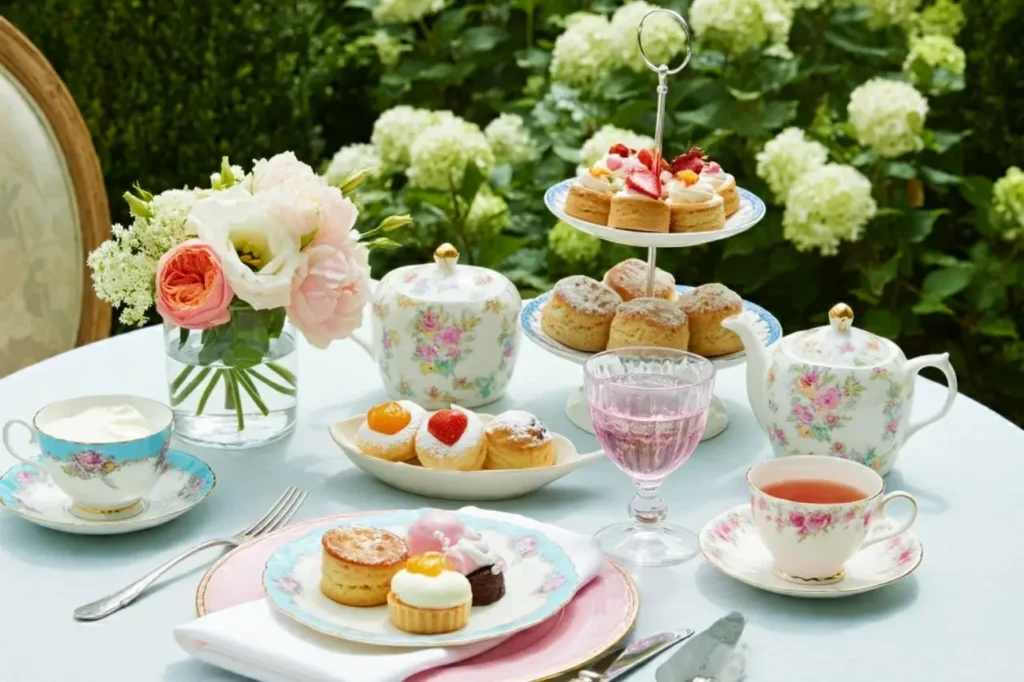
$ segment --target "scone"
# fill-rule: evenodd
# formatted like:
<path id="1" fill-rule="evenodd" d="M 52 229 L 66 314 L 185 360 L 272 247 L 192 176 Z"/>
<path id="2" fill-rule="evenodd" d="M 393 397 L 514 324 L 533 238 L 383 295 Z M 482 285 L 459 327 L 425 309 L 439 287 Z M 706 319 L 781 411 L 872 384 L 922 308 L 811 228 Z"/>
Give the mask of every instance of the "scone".
<path id="1" fill-rule="evenodd" d="M 623 188 L 626 176 L 631 170 L 643 167 L 634 154 L 624 145 L 616 144 L 611 147 L 606 155 L 596 161 L 589 167 L 578 167 L 576 181 L 571 185 L 565 201 L 565 212 L 573 217 L 603 226 L 608 224 L 612 196 Z"/>
<path id="2" fill-rule="evenodd" d="M 607 192 L 599 191 L 577 182 L 571 185 L 565 201 L 565 211 L 569 216 L 600 225 L 607 225 L 614 190 Z"/>
<path id="3" fill-rule="evenodd" d="M 550 433 L 545 424 L 532 414 L 519 410 L 509 410 L 496 416 L 488 425 L 485 431 L 488 442 L 488 452 L 483 469 L 521 469 L 553 466 L 555 462 L 555 445 Z"/>
<path id="4" fill-rule="evenodd" d="M 387 599 L 390 620 L 398 629 L 414 634 L 441 634 L 459 630 L 467 625 L 472 604 L 472 590 L 466 577 L 453 569 L 451 562 L 441 553 L 429 552 L 409 559 L 405 568 L 393 576 Z"/>
<path id="5" fill-rule="evenodd" d="M 487 443 L 482 423 L 476 414 L 458 409 L 443 409 L 431 415 L 421 426 L 416 435 L 415 442 L 416 453 L 422 465 L 427 468 L 463 471 L 477 471 L 482 468 L 487 452 Z"/>
<path id="6" fill-rule="evenodd" d="M 321 592 L 331 600 L 344 605 L 362 607 L 380 606 L 386 603 L 392 578 L 403 568 L 407 559 L 407 549 L 403 539 L 387 531 L 364 527 L 348 526 L 330 529 L 322 537 L 322 574 L 320 582 Z"/>
<path id="7" fill-rule="evenodd" d="M 669 233 L 670 212 L 667 205 L 659 199 L 632 193 L 626 189 L 612 197 L 610 210 L 607 223 L 608 227 L 637 231 L 660 233 Z"/>
<path id="8" fill-rule="evenodd" d="M 632 258 L 621 262 L 608 270 L 603 279 L 603 283 L 617 293 L 623 301 L 629 301 L 634 299 L 648 296 L 647 290 L 648 264 L 640 259 Z M 669 273 L 660 269 L 656 269 L 653 297 L 674 300 L 676 296 L 675 283 L 674 277 Z"/>
<path id="9" fill-rule="evenodd" d="M 412 401 L 403 400 L 395 402 L 389 402 L 376 405 L 367 412 L 367 417 L 356 433 L 355 441 L 361 452 L 374 457 L 395 462 L 407 461 L 415 458 L 416 454 L 414 441 L 416 433 L 427 416 L 427 411 Z"/>
<path id="10" fill-rule="evenodd" d="M 610 288 L 586 276 L 577 275 L 565 278 L 557 282 L 550 298 L 541 311 L 541 329 L 547 336 L 564 345 L 579 351 L 594 352 L 604 350 L 607 344 L 611 322 L 617 307 L 622 301 L 621 297 Z"/>
<path id="11" fill-rule="evenodd" d="M 686 314 L 676 303 L 656 298 L 638 298 L 620 305 L 612 322 L 608 350 L 633 346 L 670 348 L 680 350 L 687 350 L 690 333 Z"/>
<path id="12" fill-rule="evenodd" d="M 720 165 L 714 162 L 707 162 L 700 176 L 707 178 L 711 183 L 718 195 L 722 197 L 724 204 L 724 213 L 728 218 L 740 210 L 740 198 L 734 176 L 723 171 Z"/>
<path id="13" fill-rule="evenodd" d="M 670 211 L 670 231 L 675 233 L 712 231 L 724 228 L 725 222 L 724 200 L 716 192 L 710 180 L 702 177 L 690 170 L 682 170 L 667 184 L 668 204 Z"/>
<path id="14" fill-rule="evenodd" d="M 743 350 L 743 343 L 735 333 L 721 326 L 721 321 L 729 317 L 740 314 L 743 310 L 742 300 L 736 293 L 719 283 L 713 283 L 700 286 L 680 296 L 677 302 L 688 317 L 690 329 L 689 351 L 707 357 L 715 357 L 737 352 Z"/>

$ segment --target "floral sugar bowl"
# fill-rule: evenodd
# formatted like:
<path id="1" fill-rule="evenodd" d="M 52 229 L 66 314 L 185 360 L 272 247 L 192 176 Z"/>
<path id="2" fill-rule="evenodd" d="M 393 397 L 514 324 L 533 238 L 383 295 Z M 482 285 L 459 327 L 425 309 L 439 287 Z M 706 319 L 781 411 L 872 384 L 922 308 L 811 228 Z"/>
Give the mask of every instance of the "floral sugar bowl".
<path id="1" fill-rule="evenodd" d="M 766 350 L 747 321 L 739 317 L 728 318 L 722 324 L 742 337 L 746 352 L 748 394 L 755 417 L 768 436 L 776 455 L 831 455 L 865 464 L 884 476 L 891 470 L 902 444 L 924 426 L 940 419 L 949 411 L 957 393 L 957 379 L 946 353 L 923 356 L 908 361 L 899 347 L 891 341 L 852 326 L 854 312 L 842 302 L 829 310 L 830 325 L 788 335 L 772 348 Z M 910 421 L 916 376 L 925 367 L 936 367 L 946 375 L 948 396 L 940 410 L 924 420 Z"/>
<path id="2" fill-rule="evenodd" d="M 458 264 L 459 253 L 451 244 L 442 244 L 434 253 L 435 263 L 398 268 L 388 273 L 377 287 L 372 304 L 372 341 L 368 345 L 357 339 L 376 360 L 380 374 L 392 399 L 410 399 L 429 409 L 436 409 L 455 404 L 470 408 L 487 404 L 502 397 L 511 378 L 521 339 L 517 320 L 522 301 L 514 285 L 501 274 L 485 268 Z"/>

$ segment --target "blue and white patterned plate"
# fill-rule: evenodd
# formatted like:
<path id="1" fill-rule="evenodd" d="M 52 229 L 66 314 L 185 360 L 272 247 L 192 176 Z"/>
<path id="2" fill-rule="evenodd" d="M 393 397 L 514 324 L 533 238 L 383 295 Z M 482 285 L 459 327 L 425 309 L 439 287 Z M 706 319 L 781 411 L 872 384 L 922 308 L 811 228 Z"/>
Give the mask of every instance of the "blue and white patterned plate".
<path id="1" fill-rule="evenodd" d="M 692 246 L 732 237 L 749 229 L 765 217 L 766 211 L 764 201 L 751 192 L 742 188 L 738 188 L 741 202 L 739 211 L 727 219 L 723 229 L 703 232 L 677 233 L 657 233 L 633 231 L 614 228 L 588 222 L 568 215 L 565 211 L 565 204 L 569 189 L 575 180 L 568 179 L 550 187 L 545 193 L 544 199 L 547 207 L 558 219 L 581 231 L 586 232 L 607 241 L 631 246 L 667 248 Z"/>
<path id="2" fill-rule="evenodd" d="M 369 608 L 349 607 L 330 601 L 319 589 L 322 557 L 321 536 L 338 523 L 328 523 L 278 549 L 267 562 L 263 577 L 264 586 L 271 603 L 284 614 L 319 632 L 342 639 L 382 646 L 401 647 L 421 647 L 461 645 L 508 635 L 533 626 L 553 616 L 573 598 L 579 583 L 572 560 L 558 544 L 537 531 L 498 520 L 458 513 L 463 522 L 482 536 L 506 560 L 505 596 L 494 604 L 472 608 L 468 625 L 460 631 L 437 635 L 417 635 L 404 632 L 391 625 L 387 606 Z M 408 528 L 429 509 L 390 512 L 359 517 L 357 525 L 387 530 L 405 538 Z"/>
<path id="3" fill-rule="evenodd" d="M 0 478 L 0 504 L 15 514 L 35 524 L 59 531 L 88 535 L 108 535 L 128 533 L 157 526 L 179 517 L 203 501 L 215 487 L 216 479 L 212 470 L 205 462 L 187 453 L 170 449 L 163 465 L 163 470 L 152 490 L 143 498 L 144 510 L 133 517 L 115 520 L 86 520 L 70 512 L 71 499 L 55 485 L 43 469 L 24 464 L 15 465 Z"/>
<path id="4" fill-rule="evenodd" d="M 551 353 L 579 364 L 584 364 L 594 353 L 575 350 L 555 341 L 541 330 L 541 310 L 551 295 L 550 291 L 524 302 L 520 315 L 520 325 L 525 335 L 532 341 Z M 782 337 L 782 326 L 772 314 L 760 306 L 744 300 L 742 316 L 751 322 L 764 344 L 769 347 Z M 745 356 L 745 350 L 711 359 L 716 367 L 720 369 L 740 363 Z M 684 285 L 676 285 L 677 294 L 682 294 L 694 288 Z"/>

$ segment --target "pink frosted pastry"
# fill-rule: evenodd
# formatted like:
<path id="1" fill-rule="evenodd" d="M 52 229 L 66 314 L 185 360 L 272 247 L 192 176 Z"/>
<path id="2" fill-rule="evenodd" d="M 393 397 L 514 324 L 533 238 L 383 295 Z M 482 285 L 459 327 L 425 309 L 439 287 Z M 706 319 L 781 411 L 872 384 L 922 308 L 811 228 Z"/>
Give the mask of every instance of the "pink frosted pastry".
<path id="1" fill-rule="evenodd" d="M 456 515 L 450 512 L 438 510 L 433 510 L 426 513 L 410 526 L 406 540 L 410 556 L 414 556 L 427 552 L 443 552 L 460 541 L 466 532 L 465 526 Z"/>
<path id="2" fill-rule="evenodd" d="M 473 606 L 484 606 L 494 603 L 505 595 L 505 583 L 504 579 L 505 561 L 497 554 L 479 534 L 470 529 L 466 529 L 464 536 L 444 553 L 456 570 L 465 575 L 470 584 L 473 597 Z"/>

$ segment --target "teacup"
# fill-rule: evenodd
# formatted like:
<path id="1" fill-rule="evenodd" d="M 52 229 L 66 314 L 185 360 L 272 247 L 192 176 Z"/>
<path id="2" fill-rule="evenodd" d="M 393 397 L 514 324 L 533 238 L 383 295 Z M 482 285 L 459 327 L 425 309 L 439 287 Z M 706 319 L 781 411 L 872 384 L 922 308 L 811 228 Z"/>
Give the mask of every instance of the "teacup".
<path id="1" fill-rule="evenodd" d="M 862 549 L 902 534 L 915 522 L 917 514 L 917 502 L 909 493 L 893 492 L 883 496 L 883 478 L 872 469 L 857 462 L 821 455 L 807 455 L 768 460 L 752 467 L 746 475 L 750 490 L 751 516 L 761 538 L 772 557 L 776 575 L 791 582 L 825 584 L 842 580 L 845 563 Z M 890 502 L 901 497 L 911 504 L 910 517 L 891 530 L 868 534 Z"/>
<path id="2" fill-rule="evenodd" d="M 155 400 L 127 395 L 83 396 L 52 403 L 37 412 L 31 424 L 19 419 L 10 420 L 2 427 L 2 440 L 8 452 L 17 459 L 45 470 L 55 484 L 71 498 L 70 512 L 82 518 L 93 520 L 108 520 L 128 518 L 141 512 L 145 506 L 142 499 L 153 487 L 159 478 L 169 445 L 173 424 L 173 414 L 170 408 Z M 97 439 L 84 433 L 82 438 L 63 432 L 59 437 L 47 431 L 59 421 L 78 416 L 90 408 L 114 408 L 133 407 L 144 418 L 145 426 L 133 425 L 134 430 L 147 433 L 135 438 L 110 438 L 103 442 L 88 442 Z M 30 433 L 29 445 L 38 444 L 39 453 L 21 455 L 12 444 L 11 433 L 14 426 L 21 426 Z"/>

